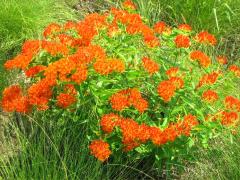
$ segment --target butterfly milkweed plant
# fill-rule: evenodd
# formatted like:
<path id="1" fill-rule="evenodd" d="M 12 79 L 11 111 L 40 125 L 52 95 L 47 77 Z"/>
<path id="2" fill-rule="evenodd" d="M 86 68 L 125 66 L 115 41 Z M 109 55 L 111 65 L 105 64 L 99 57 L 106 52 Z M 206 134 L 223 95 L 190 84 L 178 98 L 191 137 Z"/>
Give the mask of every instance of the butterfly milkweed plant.
<path id="1" fill-rule="evenodd" d="M 208 140 L 216 136 L 220 133 L 234 133 L 239 123 L 240 107 L 240 101 L 239 96 L 236 92 L 240 76 L 240 66 L 236 64 L 230 64 L 224 54 L 217 54 L 216 48 L 218 41 L 215 36 L 206 31 L 196 32 L 187 24 L 180 24 L 176 27 L 171 27 L 164 22 L 157 22 L 153 25 L 149 25 L 148 20 L 137 13 L 137 7 L 131 0 L 123 2 L 120 9 L 112 8 L 104 13 L 95 13 L 86 15 L 84 19 L 78 22 L 69 21 L 64 24 L 51 23 L 45 28 L 41 39 L 25 41 L 20 54 L 5 63 L 4 67 L 8 70 L 16 69 L 24 75 L 25 83 L 14 84 L 5 88 L 2 94 L 1 106 L 4 111 L 19 113 L 23 116 L 42 111 L 61 114 L 67 114 L 70 118 L 73 114 L 86 117 L 90 116 L 88 106 L 95 115 L 88 118 L 77 118 L 72 121 L 79 121 L 79 126 L 88 123 L 87 137 L 89 142 L 89 156 L 93 156 L 101 162 L 110 161 L 115 158 L 120 159 L 126 156 L 131 159 L 144 158 L 150 154 L 154 156 L 156 161 L 163 159 L 175 159 L 181 154 L 189 152 L 197 142 L 207 147 Z"/>

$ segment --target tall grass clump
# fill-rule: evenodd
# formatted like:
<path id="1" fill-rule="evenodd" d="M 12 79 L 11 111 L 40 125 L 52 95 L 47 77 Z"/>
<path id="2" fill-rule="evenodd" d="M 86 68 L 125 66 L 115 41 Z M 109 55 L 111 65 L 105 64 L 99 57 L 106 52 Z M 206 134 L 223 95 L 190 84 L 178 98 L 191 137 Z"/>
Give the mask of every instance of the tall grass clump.
<path id="1" fill-rule="evenodd" d="M 112 162 L 102 164 L 92 157 L 90 157 L 88 148 L 89 142 L 88 135 L 90 128 L 88 122 L 96 115 L 91 107 L 87 106 L 85 110 L 87 113 L 83 115 L 79 114 L 72 115 L 71 117 L 65 113 L 52 111 L 35 114 L 34 117 L 30 117 L 20 118 L 20 116 L 16 116 L 9 125 L 11 130 L 4 135 L 10 138 L 14 137 L 14 143 L 6 139 L 5 145 L 8 145 L 8 154 L 5 156 L 0 156 L 0 177 L 7 179 L 74 179 L 124 179 L 142 177 L 153 179 L 153 177 L 147 173 L 152 172 L 157 173 L 152 164 L 139 160 L 132 161 L 127 158 L 123 159 L 116 159 Z M 18 121 L 23 124 L 19 126 Z M 79 121 L 84 120 L 85 122 Z"/>

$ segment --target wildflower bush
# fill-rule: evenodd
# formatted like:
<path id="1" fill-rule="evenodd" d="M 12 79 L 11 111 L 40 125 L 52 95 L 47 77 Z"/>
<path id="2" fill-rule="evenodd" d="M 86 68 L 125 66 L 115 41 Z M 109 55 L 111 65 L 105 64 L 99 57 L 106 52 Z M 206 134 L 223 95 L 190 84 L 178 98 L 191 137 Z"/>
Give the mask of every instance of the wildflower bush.
<path id="1" fill-rule="evenodd" d="M 4 66 L 7 70 L 18 69 L 25 77 L 24 83 L 12 85 L 4 89 L 1 105 L 5 112 L 20 112 L 23 116 L 38 111 L 47 111 L 69 117 L 88 113 L 85 107 L 91 107 L 91 111 L 96 112 L 97 116 L 89 120 L 75 118 L 71 120 L 89 124 L 89 128 L 87 137 L 89 141 L 89 153 L 102 162 L 112 158 L 121 158 L 124 152 L 129 158 L 138 159 L 153 155 L 157 161 L 164 159 L 174 160 L 180 154 L 187 154 L 192 148 L 195 142 L 199 142 L 207 147 L 209 139 L 221 133 L 233 133 L 239 122 L 240 104 L 239 95 L 234 92 L 239 81 L 240 73 L 239 65 L 229 65 L 225 56 L 221 54 L 215 54 L 214 47 L 218 42 L 214 36 L 206 31 L 195 33 L 189 24 L 181 24 L 177 27 L 171 27 L 163 22 L 158 22 L 152 27 L 148 24 L 148 20 L 138 14 L 136 5 L 128 0 L 122 3 L 122 9 L 113 8 L 103 14 L 92 13 L 86 16 L 81 22 L 68 22 L 63 25 L 52 23 L 44 30 L 42 39 L 34 40 L 28 40 L 23 44 L 21 53 L 13 59 L 7 61 Z M 59 123 L 64 126 L 64 118 L 59 118 Z"/>

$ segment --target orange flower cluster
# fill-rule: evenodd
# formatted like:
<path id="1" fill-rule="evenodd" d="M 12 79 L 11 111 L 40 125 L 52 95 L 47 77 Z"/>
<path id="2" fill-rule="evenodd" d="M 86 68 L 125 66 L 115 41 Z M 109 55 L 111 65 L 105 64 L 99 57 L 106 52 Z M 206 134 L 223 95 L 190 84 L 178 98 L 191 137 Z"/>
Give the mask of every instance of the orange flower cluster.
<path id="1" fill-rule="evenodd" d="M 169 77 L 167 78 L 176 77 L 179 70 L 179 68 L 177 67 L 173 67 L 169 68 L 166 72 L 166 75 Z"/>
<path id="2" fill-rule="evenodd" d="M 231 65 L 230 67 L 229 65 L 229 70 L 234 73 L 237 77 L 240 77 L 240 67 L 236 65 Z"/>
<path id="3" fill-rule="evenodd" d="M 75 96 L 71 95 L 72 94 L 60 93 L 57 97 L 57 106 L 61 107 L 62 108 L 66 108 L 73 104 L 75 101 L 76 103 L 76 99 Z"/>
<path id="4" fill-rule="evenodd" d="M 235 110 L 239 112 L 240 112 L 240 100 L 232 96 L 226 96 L 225 99 L 224 103 L 226 108 L 231 110 Z"/>
<path id="5" fill-rule="evenodd" d="M 144 99 L 142 98 L 141 94 L 138 89 L 134 88 L 132 89 L 130 89 L 122 90 L 114 94 L 110 97 L 110 101 L 111 105 L 114 110 L 120 111 L 131 106 L 135 107 L 140 113 L 142 113 L 147 110 L 148 106 L 148 102 Z"/>
<path id="6" fill-rule="evenodd" d="M 186 48 L 190 47 L 190 42 L 191 44 L 190 39 L 188 36 L 184 35 L 180 35 L 182 34 L 178 35 L 177 35 L 175 39 L 175 44 L 177 48 Z"/>
<path id="7" fill-rule="evenodd" d="M 165 101 L 163 102 L 169 102 L 174 95 L 176 90 L 182 88 L 184 85 L 184 80 L 179 77 L 170 77 L 170 79 L 169 80 L 165 80 L 161 82 L 160 83 L 158 86 L 158 93 L 161 98 Z"/>
<path id="8" fill-rule="evenodd" d="M 117 115 L 111 113 L 111 114 L 104 115 L 102 119 L 101 120 L 101 126 L 104 132 L 109 133 L 111 133 L 115 127 L 119 127 L 121 129 L 122 135 L 122 142 L 124 145 L 124 149 L 125 151 L 129 151 L 150 140 L 156 145 L 161 145 L 165 144 L 170 141 L 173 142 L 177 137 L 182 135 L 189 136 L 191 131 L 194 126 L 198 125 L 198 122 L 195 116 L 191 115 L 184 116 L 184 120 L 179 122 L 175 124 L 171 124 L 170 126 L 163 130 L 157 127 L 151 126 L 149 126 L 145 124 L 139 124 L 135 121 L 132 119 L 127 118 L 123 118 Z"/>
<path id="9" fill-rule="evenodd" d="M 14 112 L 15 111 L 21 113 L 26 113 L 30 111 L 31 107 L 31 105 L 30 105 L 27 97 L 25 96 L 23 96 L 21 88 L 17 85 L 14 85 L 7 88 L 3 91 L 3 96 L 2 100 L 1 105 L 4 111 L 10 112 Z"/>
<path id="10" fill-rule="evenodd" d="M 94 140 L 94 142 L 93 140 L 89 146 L 89 150 L 90 149 L 92 155 L 94 156 L 99 160 L 103 162 L 107 160 L 109 157 L 111 153 L 111 150 L 109 148 L 109 144 L 105 142 L 102 140 Z"/>
<path id="11" fill-rule="evenodd" d="M 59 33 L 62 31 L 62 27 L 58 24 L 56 23 L 52 23 L 48 25 L 45 29 L 43 33 L 43 36 L 46 38 L 54 36 L 54 34 Z"/>
<path id="12" fill-rule="evenodd" d="M 121 33 L 121 32 L 120 28 L 119 28 L 117 23 L 113 23 L 109 25 L 108 26 L 108 32 L 107 33 L 109 37 L 113 37 Z"/>
<path id="13" fill-rule="evenodd" d="M 80 38 L 78 38 L 74 41 L 77 41 L 75 42 L 77 46 L 87 46 L 91 44 L 91 42 L 93 39 L 98 33 L 98 29 L 101 28 L 105 27 L 107 25 L 106 20 L 106 16 L 95 13 L 87 15 L 84 20 L 79 22 L 75 25 L 74 30 L 76 30 Z"/>
<path id="14" fill-rule="evenodd" d="M 211 103 L 217 101 L 218 97 L 218 95 L 215 91 L 211 90 L 206 90 L 208 91 L 203 92 L 202 97 L 202 99 L 206 101 Z"/>
<path id="15" fill-rule="evenodd" d="M 102 117 L 100 123 L 100 125 L 102 129 L 105 133 L 111 133 L 113 130 L 118 124 L 121 119 L 119 116 L 113 113 L 109 113 L 111 114 L 107 114 L 103 116 Z"/>
<path id="16" fill-rule="evenodd" d="M 33 77 L 37 74 L 45 70 L 46 68 L 47 67 L 42 65 L 38 65 L 33 67 L 32 67 L 25 71 L 25 75 L 28 77 Z"/>
<path id="17" fill-rule="evenodd" d="M 47 79 L 43 79 L 38 82 L 34 84 L 30 87 L 29 86 L 28 93 L 29 103 L 32 105 L 36 105 L 39 110 L 44 110 L 48 109 L 48 103 L 52 95 L 52 90 L 53 84 L 51 84 L 52 82 Z"/>
<path id="18" fill-rule="evenodd" d="M 65 56 L 69 54 L 69 50 L 66 45 L 63 44 L 58 42 L 48 41 L 43 41 L 42 44 L 42 49 L 43 49 L 47 52 L 52 56 L 56 56 L 60 54 L 62 55 L 66 55 Z"/>
<path id="19" fill-rule="evenodd" d="M 65 34 L 58 34 L 56 38 L 55 37 L 56 41 L 57 41 L 64 45 L 65 46 L 73 48 L 76 46 L 77 46 L 77 42 L 72 36 Z"/>
<path id="20" fill-rule="evenodd" d="M 122 5 L 123 5 L 123 7 L 127 9 L 136 10 L 137 8 L 135 4 L 130 0 L 125 0 Z"/>
<path id="21" fill-rule="evenodd" d="M 65 85 L 64 92 L 59 94 L 57 97 L 57 106 L 61 107 L 62 108 L 67 108 L 71 105 L 77 101 L 76 98 L 77 91 L 76 90 L 74 86 L 75 85 L 69 84 L 67 85 Z"/>
<path id="22" fill-rule="evenodd" d="M 61 81 L 67 81 L 65 82 L 71 81 L 75 81 L 76 83 L 80 83 L 85 80 L 86 80 L 87 76 L 87 68 L 86 64 L 80 62 L 76 63 L 75 62 L 64 58 L 50 64 L 45 70 L 44 74 L 47 79 L 53 81 L 51 82 L 55 82 L 59 79 Z"/>
<path id="23" fill-rule="evenodd" d="M 228 61 L 226 56 L 218 56 L 217 59 L 218 63 L 223 65 L 227 64 Z"/>
<path id="24" fill-rule="evenodd" d="M 171 31 L 170 27 L 167 26 L 165 22 L 161 21 L 159 22 L 157 22 L 154 26 L 154 31 L 159 34 L 162 34 L 163 32 L 170 33 Z"/>
<path id="25" fill-rule="evenodd" d="M 239 117 L 237 113 L 236 112 L 232 112 L 224 111 L 221 113 L 221 122 L 222 124 L 227 126 L 232 125 L 233 125 L 237 122 L 239 121 Z"/>
<path id="26" fill-rule="evenodd" d="M 121 73 L 125 71 L 125 65 L 123 61 L 118 59 L 99 59 L 94 63 L 94 67 L 95 71 L 102 75 L 107 75 L 113 72 L 119 72 Z"/>
<path id="27" fill-rule="evenodd" d="M 149 58 L 147 57 L 143 57 L 142 62 L 144 67 L 146 71 L 148 71 L 150 75 L 151 75 L 159 71 L 159 67 L 158 63 L 157 63 Z"/>
<path id="28" fill-rule="evenodd" d="M 106 19 L 107 16 L 95 13 L 86 16 L 84 20 L 78 23 L 68 22 L 62 26 L 54 23 L 47 26 L 43 33 L 45 40 L 40 40 L 26 41 L 22 48 L 22 53 L 12 60 L 7 61 L 4 66 L 8 69 L 17 68 L 23 69 L 27 77 L 33 77 L 42 72 L 41 79 L 30 87 L 28 88 L 27 95 L 30 105 L 36 105 L 38 109 L 43 110 L 48 109 L 48 102 L 52 96 L 52 88 L 62 82 L 73 82 L 79 84 L 87 79 L 88 71 L 88 66 L 91 62 L 95 64 L 93 66 L 98 73 L 103 74 L 108 74 L 112 72 L 122 72 L 126 69 L 123 61 L 116 59 L 107 59 L 105 52 L 100 46 L 92 45 L 91 42 L 94 36 L 98 34 L 98 30 L 108 26 Z M 40 50 L 46 52 L 51 56 L 55 56 L 46 66 L 34 64 L 32 68 L 30 63 Z M 57 105 L 64 108 L 75 102 L 75 97 L 68 93 L 60 93 L 57 99 Z M 73 31 L 74 37 L 70 35 Z"/>
<path id="29" fill-rule="evenodd" d="M 114 16 L 113 25 L 116 24 L 118 23 L 116 22 L 120 22 L 126 26 L 127 33 L 132 34 L 141 34 L 143 37 L 145 44 L 149 46 L 150 47 L 156 47 L 160 45 L 159 39 L 155 36 L 153 29 L 152 29 L 145 24 L 143 22 L 140 15 L 138 14 L 131 14 L 126 11 L 120 10 L 113 8 L 112 7 L 111 12 Z"/>
<path id="30" fill-rule="evenodd" d="M 191 30 L 192 32 L 192 27 L 190 25 L 186 24 L 180 24 L 178 27 L 178 29 L 190 32 Z"/>
<path id="31" fill-rule="evenodd" d="M 176 86 L 170 81 L 168 80 L 167 80 L 160 82 L 160 84 L 158 86 L 158 93 L 160 97 L 162 97 L 165 102 L 169 102 L 174 95 L 176 90 Z"/>
<path id="32" fill-rule="evenodd" d="M 30 103 L 33 105 L 37 105 L 39 109 L 44 110 L 48 108 L 47 104 L 52 95 L 51 88 L 56 85 L 58 80 L 68 82 L 70 81 L 79 84 L 87 78 L 87 64 L 91 62 L 95 58 L 102 58 L 106 56 L 103 50 L 97 46 L 89 46 L 87 47 L 83 47 L 79 48 L 77 52 L 69 57 L 61 59 L 50 64 L 46 67 L 40 66 L 36 66 L 26 71 L 27 76 L 32 76 L 41 71 L 44 71 L 45 78 L 33 85 L 28 89 L 28 95 L 30 99 Z M 75 98 L 72 94 L 61 93 L 57 98 L 57 105 L 63 108 L 67 107 L 71 104 L 75 102 Z"/>
<path id="33" fill-rule="evenodd" d="M 180 89 L 183 88 L 184 84 L 184 82 L 182 78 L 178 77 L 172 77 L 168 80 L 175 85 L 176 89 Z"/>
<path id="34" fill-rule="evenodd" d="M 199 88 L 203 86 L 203 85 L 210 84 L 208 85 L 214 84 L 217 80 L 220 74 L 220 72 L 213 72 L 209 74 L 204 74 L 206 75 L 202 76 L 201 81 L 200 79 L 198 86 L 197 84 L 197 88 Z"/>
<path id="35" fill-rule="evenodd" d="M 206 67 L 208 67 L 211 63 L 211 59 L 205 54 L 201 51 L 197 50 L 192 52 L 191 51 L 190 58 L 193 60 L 198 60 L 201 66 Z"/>
<path id="36" fill-rule="evenodd" d="M 22 47 L 22 52 L 14 58 L 10 60 L 7 61 L 4 65 L 4 67 L 8 70 L 12 69 L 17 68 L 24 70 L 26 69 L 32 60 L 35 55 L 39 52 L 41 45 L 41 41 L 35 40 L 30 40 L 25 42 Z"/>
<path id="37" fill-rule="evenodd" d="M 206 31 L 204 31 L 200 32 L 198 35 L 197 33 L 196 39 L 198 42 L 203 43 L 209 44 L 214 46 L 215 44 L 216 46 L 217 41 L 214 35 L 211 34 Z"/>

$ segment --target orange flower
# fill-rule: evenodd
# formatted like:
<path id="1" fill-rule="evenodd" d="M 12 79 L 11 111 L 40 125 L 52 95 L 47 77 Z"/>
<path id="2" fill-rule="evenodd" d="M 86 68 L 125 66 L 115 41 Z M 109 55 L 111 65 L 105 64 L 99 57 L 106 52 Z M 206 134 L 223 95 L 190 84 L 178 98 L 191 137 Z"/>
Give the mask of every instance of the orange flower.
<path id="1" fill-rule="evenodd" d="M 122 90 L 114 94 L 110 97 L 110 101 L 111 105 L 114 110 L 120 111 L 131 106 L 131 105 L 135 107 L 140 113 L 143 113 L 148 107 L 148 102 L 144 99 L 142 98 L 141 94 L 138 89 L 134 88 L 132 89 L 130 89 Z"/>
<path id="2" fill-rule="evenodd" d="M 215 37 L 213 37 L 215 36 L 211 34 L 206 31 L 204 31 L 200 32 L 196 37 L 196 40 L 201 43 L 204 43 L 209 44 L 214 46 L 215 44 L 216 46 L 217 41 Z"/>
<path id="3" fill-rule="evenodd" d="M 34 55 L 38 53 L 40 51 L 41 47 L 42 41 L 38 40 L 29 40 L 25 41 L 22 47 L 22 54 L 30 55 L 30 54 Z"/>
<path id="4" fill-rule="evenodd" d="M 154 72 L 155 73 L 159 71 L 159 65 L 155 62 L 149 58 L 148 57 L 144 57 L 142 60 L 143 65 L 146 71 L 148 71 L 151 76 Z"/>
<path id="5" fill-rule="evenodd" d="M 157 22 L 154 26 L 154 31 L 157 33 L 161 34 L 166 30 L 166 26 L 165 22 L 161 21 L 162 22 Z"/>
<path id="6" fill-rule="evenodd" d="M 111 113 L 109 114 L 107 114 L 102 117 L 100 123 L 102 130 L 107 133 L 111 133 L 113 131 L 114 127 L 118 125 L 118 124 L 121 119 L 118 115 Z"/>
<path id="7" fill-rule="evenodd" d="M 235 110 L 239 112 L 240 112 L 240 100 L 232 96 L 226 96 L 225 99 L 224 103 L 226 108 L 231 110 Z"/>
<path id="8" fill-rule="evenodd" d="M 237 77 L 240 77 L 240 67 L 236 65 L 230 65 L 229 68 L 230 71 L 234 73 Z"/>
<path id="9" fill-rule="evenodd" d="M 78 84 L 79 84 L 87 79 L 88 74 L 87 67 L 85 64 L 81 64 L 83 65 L 78 65 L 78 67 L 77 67 L 75 72 L 72 74 L 71 79 L 72 80 Z"/>
<path id="10" fill-rule="evenodd" d="M 21 86 L 15 85 L 9 87 L 4 89 L 3 93 L 3 97 L 2 100 L 1 105 L 4 111 L 9 112 L 13 112 L 15 111 L 21 113 L 26 113 L 30 111 L 31 107 L 31 105 L 30 105 L 27 97 L 22 95 L 22 91 L 20 87 Z"/>
<path id="11" fill-rule="evenodd" d="M 66 46 L 75 47 L 77 44 L 75 40 L 72 36 L 65 34 L 60 34 L 58 35 L 57 35 L 56 39 L 62 43 L 62 44 Z"/>
<path id="12" fill-rule="evenodd" d="M 26 76 L 29 77 L 33 77 L 37 74 L 45 70 L 46 68 L 46 67 L 42 65 L 38 65 L 33 67 L 32 67 L 25 71 Z"/>
<path id="13" fill-rule="evenodd" d="M 61 107 L 62 108 L 67 108 L 71 105 L 76 102 L 76 97 L 73 95 L 64 93 L 60 93 L 57 97 L 57 106 Z"/>
<path id="14" fill-rule="evenodd" d="M 146 34 L 145 36 L 144 34 L 144 40 L 145 44 L 152 48 L 159 46 L 160 46 L 160 42 L 159 39 L 155 36 L 150 34 Z"/>
<path id="15" fill-rule="evenodd" d="M 124 8 L 129 9 L 136 10 L 137 8 L 135 4 L 130 0 L 125 0 L 122 5 L 123 5 Z"/>
<path id="16" fill-rule="evenodd" d="M 63 58 L 48 65 L 44 72 L 45 77 L 54 81 L 58 80 L 58 78 L 62 81 L 70 81 L 70 76 L 75 69 L 76 71 L 76 66 L 75 62 L 71 61 L 67 59 Z"/>
<path id="17" fill-rule="evenodd" d="M 175 43 L 177 48 L 188 48 L 190 45 L 190 38 L 188 36 L 182 35 L 177 35 L 175 39 Z"/>
<path id="18" fill-rule="evenodd" d="M 160 97 L 162 97 L 165 102 L 169 102 L 174 95 L 175 94 L 176 86 L 171 81 L 167 80 L 160 82 L 159 86 L 158 87 L 158 93 Z"/>
<path id="19" fill-rule="evenodd" d="M 219 76 L 220 73 L 218 72 L 213 72 L 209 74 L 205 74 L 201 79 L 199 82 L 199 83 L 197 87 L 197 88 L 201 87 L 206 84 L 210 84 L 208 85 L 214 84 L 217 80 Z"/>
<path id="20" fill-rule="evenodd" d="M 223 111 L 221 115 L 221 123 L 224 125 L 229 126 L 227 125 L 232 125 L 238 121 L 239 121 L 239 118 L 237 113 L 235 112 L 231 112 Z"/>
<path id="21" fill-rule="evenodd" d="M 67 21 L 64 25 L 64 30 L 74 30 L 72 29 L 76 30 L 76 28 L 77 24 L 75 22 L 71 21 Z"/>
<path id="22" fill-rule="evenodd" d="M 19 68 L 20 69 L 25 70 L 31 61 L 33 57 L 33 55 L 31 54 L 19 54 L 19 55 L 14 58 L 15 59 L 9 60 L 4 64 L 4 67 L 8 70 L 15 68 Z"/>
<path id="23" fill-rule="evenodd" d="M 150 127 L 150 137 L 154 144 L 157 145 L 161 145 L 166 143 L 170 141 L 173 142 L 177 137 L 182 135 L 189 136 L 191 131 L 193 127 L 198 125 L 199 124 L 196 117 L 190 114 L 185 116 L 183 121 L 177 122 L 179 123 L 168 125 L 170 126 L 163 130 L 163 131 L 156 127 Z"/>
<path id="24" fill-rule="evenodd" d="M 140 125 L 132 119 L 123 119 L 119 122 L 119 126 L 122 132 L 122 141 L 125 147 L 124 149 L 125 151 L 129 151 L 136 147 L 137 147 L 142 143 L 146 142 L 149 138 L 150 136 L 149 131 L 149 127 L 145 125 L 144 124 Z"/>
<path id="25" fill-rule="evenodd" d="M 68 93 L 69 94 L 76 95 L 77 94 L 77 90 L 75 88 L 73 84 L 66 84 L 64 87 L 64 92 Z"/>
<path id="26" fill-rule="evenodd" d="M 202 65 L 204 67 L 208 67 L 211 63 L 211 59 L 205 54 L 201 51 L 197 50 L 192 52 L 191 51 L 190 58 L 193 60 L 198 60 L 201 66 Z"/>
<path id="27" fill-rule="evenodd" d="M 94 142 L 93 140 L 89 146 L 89 150 L 90 149 L 92 155 L 94 156 L 99 160 L 103 162 L 107 160 L 109 157 L 111 153 L 111 150 L 109 148 L 109 144 L 105 142 L 102 140 L 94 140 Z"/>
<path id="28" fill-rule="evenodd" d="M 136 88 L 131 88 L 133 89 L 128 89 L 124 91 L 124 92 L 128 94 L 128 98 L 129 104 L 132 104 L 140 99 L 142 99 L 142 97 L 140 91 Z"/>
<path id="29" fill-rule="evenodd" d="M 153 143 L 154 144 L 159 146 L 166 143 L 167 142 L 167 138 L 160 128 L 155 127 L 151 127 L 150 132 L 150 136 Z"/>
<path id="30" fill-rule="evenodd" d="M 43 33 L 43 36 L 46 38 L 53 36 L 55 35 L 53 34 L 59 33 L 61 30 L 61 26 L 55 23 L 52 23 L 48 25 L 45 29 Z"/>
<path id="31" fill-rule="evenodd" d="M 192 29 L 192 27 L 190 25 L 186 24 L 180 24 L 178 27 L 178 29 L 186 31 L 191 31 Z"/>
<path id="32" fill-rule="evenodd" d="M 107 75 L 111 73 L 112 71 L 112 70 L 109 63 L 105 60 L 101 59 L 97 60 L 94 64 L 94 68 L 96 72 L 102 75 Z"/>
<path id="33" fill-rule="evenodd" d="M 202 95 L 202 99 L 206 101 L 211 102 L 211 103 L 217 100 L 218 99 L 218 95 L 215 91 L 209 90 L 205 91 Z"/>
<path id="34" fill-rule="evenodd" d="M 42 46 L 42 48 L 52 56 L 55 56 L 60 54 L 64 55 L 68 55 L 69 51 L 69 50 L 66 45 L 62 44 L 63 43 L 53 42 L 47 41 L 43 41 Z"/>
<path id="35" fill-rule="evenodd" d="M 121 91 L 117 93 L 112 95 L 110 99 L 110 101 L 111 105 L 114 110 L 120 111 L 128 107 L 129 107 L 128 96 L 122 92 Z"/>
<path id="36" fill-rule="evenodd" d="M 179 70 L 179 68 L 177 67 L 173 67 L 169 68 L 166 72 L 166 75 L 169 77 L 167 78 L 176 77 Z"/>
<path id="37" fill-rule="evenodd" d="M 190 114 L 189 114 L 185 116 L 183 122 L 179 122 L 181 123 L 177 125 L 179 129 L 180 126 L 181 132 L 180 130 L 180 134 L 184 134 L 185 136 L 189 136 L 190 134 L 190 132 L 193 127 L 198 125 L 199 123 L 196 116 L 194 116 Z"/>
<path id="38" fill-rule="evenodd" d="M 218 55 L 217 60 L 219 63 L 220 64 L 224 65 L 227 64 L 228 60 L 227 62 L 227 57 L 225 56 L 219 56 Z"/>
<path id="39" fill-rule="evenodd" d="M 30 87 L 29 87 L 28 91 L 29 103 L 32 105 L 37 105 L 38 109 L 41 110 L 46 110 L 48 107 L 48 105 L 47 105 L 52 95 L 52 91 L 51 89 L 52 85 L 50 84 L 49 83 L 48 79 L 43 79 L 41 80 L 35 84 L 34 84 Z"/>
<path id="40" fill-rule="evenodd" d="M 108 62 L 109 60 L 109 64 L 112 70 L 112 71 L 119 72 L 121 73 L 125 71 L 125 65 L 123 61 L 118 59 L 109 59 Z"/>
<path id="41" fill-rule="evenodd" d="M 182 80 L 180 77 L 172 77 L 168 80 L 173 83 L 177 89 L 183 88 L 184 84 L 183 78 Z"/>
<path id="42" fill-rule="evenodd" d="M 107 75 L 115 71 L 115 72 L 119 72 L 121 73 L 125 70 L 125 66 L 123 62 L 123 61 L 116 59 L 99 59 L 94 63 L 94 67 L 95 71 L 102 75 Z"/>
<path id="43" fill-rule="evenodd" d="M 91 13 L 93 14 L 88 14 L 85 18 L 83 23 L 86 25 L 87 25 L 94 29 L 102 29 L 100 28 L 106 27 L 107 23 L 107 21 L 106 23 L 107 18 L 105 14 L 102 15 L 97 13 Z"/>
<path id="44" fill-rule="evenodd" d="M 113 37 L 118 34 L 122 32 L 120 30 L 117 23 L 113 23 L 109 25 L 108 28 L 108 35 L 109 37 Z M 129 27 L 128 25 L 127 29 Z M 128 30 L 127 31 L 129 34 Z"/>
<path id="45" fill-rule="evenodd" d="M 141 113 L 142 113 L 147 110 L 148 106 L 148 102 L 144 99 L 141 98 L 133 102 L 133 106 Z"/>
<path id="46" fill-rule="evenodd" d="M 132 119 L 126 118 L 122 118 L 117 115 L 111 113 L 111 114 L 104 115 L 101 121 L 101 125 L 104 131 L 108 133 L 111 133 L 116 126 L 120 128 L 122 135 L 122 142 L 124 146 L 124 150 L 126 151 L 130 151 L 133 149 L 150 140 L 156 145 L 162 145 L 170 141 L 172 142 L 178 137 L 182 135 L 189 136 L 192 129 L 194 127 L 199 124 L 197 118 L 194 116 L 190 114 L 184 117 L 184 120 L 176 123 L 177 124 L 171 124 L 166 128 L 162 131 L 159 127 L 149 126 L 145 124 L 139 124 L 135 121 Z"/>

